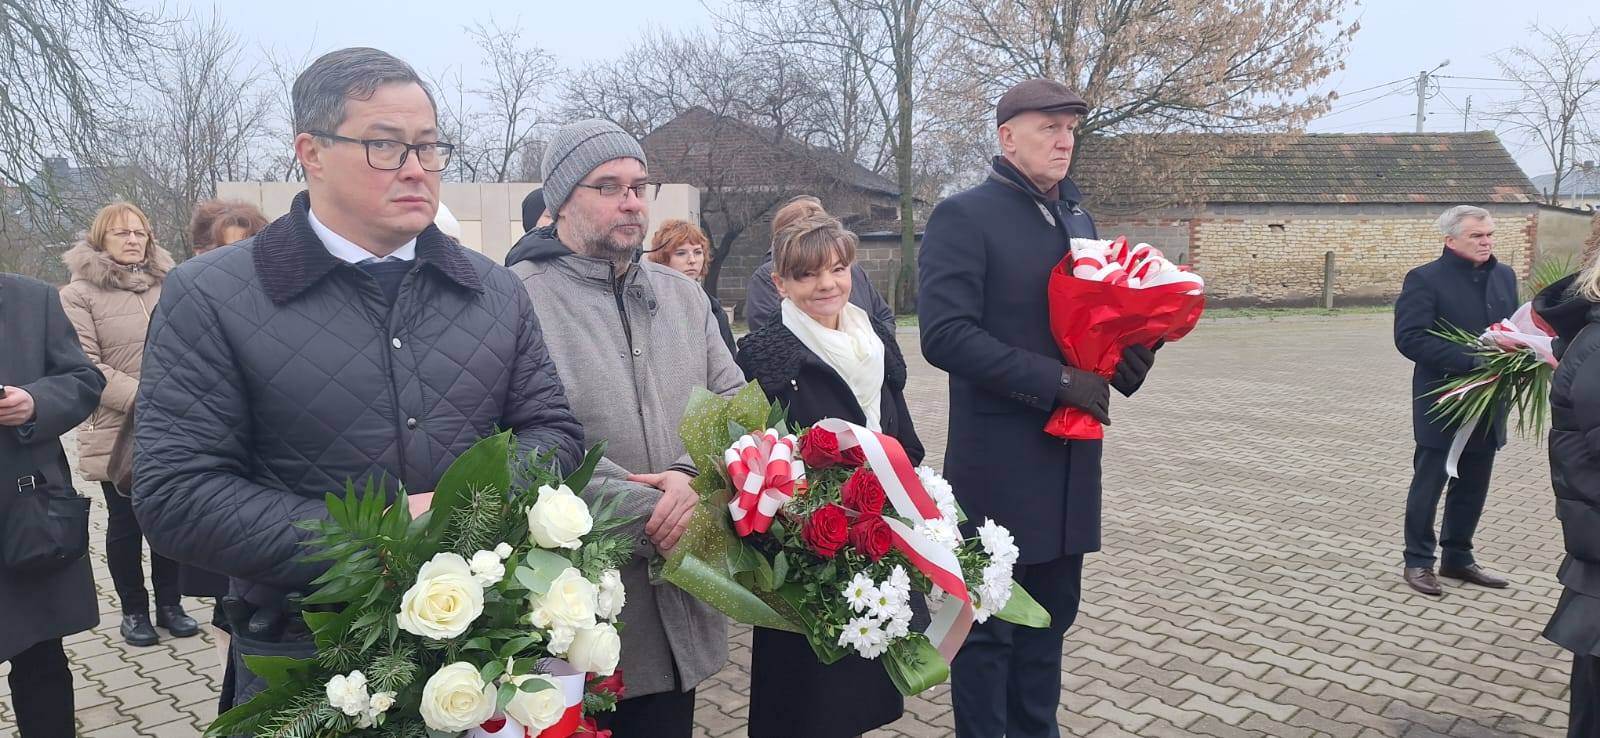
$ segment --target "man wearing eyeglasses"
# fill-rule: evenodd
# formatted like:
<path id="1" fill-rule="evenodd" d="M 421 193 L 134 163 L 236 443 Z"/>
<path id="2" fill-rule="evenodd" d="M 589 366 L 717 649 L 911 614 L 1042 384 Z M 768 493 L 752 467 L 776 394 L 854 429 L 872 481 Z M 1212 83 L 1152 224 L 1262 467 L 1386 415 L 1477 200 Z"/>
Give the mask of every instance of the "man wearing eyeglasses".
<path id="1" fill-rule="evenodd" d="M 668 552 L 681 536 L 699 498 L 688 484 L 696 472 L 679 438 L 678 427 L 692 391 L 701 386 L 724 395 L 735 393 L 745 382 L 723 339 L 701 285 L 674 270 L 638 257 L 649 225 L 648 208 L 656 187 L 649 182 L 645 154 L 637 141 L 614 123 L 590 119 L 566 126 L 549 141 L 543 162 L 545 203 L 555 226 L 526 233 L 507 256 L 513 272 L 521 278 L 547 331 L 546 339 L 573 408 L 591 442 L 606 442 L 606 459 L 586 495 L 622 493 L 622 514 L 637 517 L 638 554 L 621 572 L 627 594 L 620 661 L 628 689 L 616 712 L 602 718 L 617 738 L 688 738 L 692 732 L 695 687 L 727 662 L 726 622 L 719 613 L 670 584 L 651 584 L 647 560 L 657 552 Z"/>
<path id="2" fill-rule="evenodd" d="M 325 515 L 323 495 L 372 478 L 414 494 L 432 490 L 452 461 L 478 439 L 509 428 L 524 454 L 550 451 L 565 472 L 581 460 L 582 430 L 569 408 L 528 296 L 510 271 L 458 244 L 434 227 L 440 181 L 453 149 L 440 139 L 433 99 L 411 66 L 379 50 L 353 47 L 328 54 L 313 62 L 293 84 L 294 147 L 308 184 L 285 215 L 248 240 L 192 259 L 171 273 L 151 324 L 138 404 L 134 507 L 153 549 L 230 576 L 230 597 L 222 602 L 233 627 L 234 699 L 246 699 L 262 686 L 243 666 L 241 655 L 308 656 L 315 648 L 291 604 L 328 565 L 303 561 L 309 534 L 295 523 Z"/>

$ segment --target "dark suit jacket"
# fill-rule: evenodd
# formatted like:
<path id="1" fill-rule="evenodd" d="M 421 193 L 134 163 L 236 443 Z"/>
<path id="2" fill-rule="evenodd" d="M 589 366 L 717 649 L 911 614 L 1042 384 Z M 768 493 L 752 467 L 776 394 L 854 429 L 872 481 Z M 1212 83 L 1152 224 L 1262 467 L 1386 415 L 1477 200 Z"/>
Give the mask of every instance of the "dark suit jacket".
<path id="1" fill-rule="evenodd" d="M 0 274 L 0 384 L 20 388 L 34 397 L 36 420 L 22 428 L 0 426 L 0 519 L 10 514 L 9 500 L 17 494 L 17 477 L 37 473 L 52 482 L 73 485 L 72 476 L 59 437 L 87 418 L 98 404 L 106 379 L 86 357 L 55 289 L 42 282 L 10 274 Z M 36 643 L 87 630 L 100 622 L 89 557 L 85 556 L 65 568 L 38 575 L 8 572 L 0 566 L 0 603 L 26 603 L 25 607 L 0 607 L 0 662 Z"/>
<path id="2" fill-rule="evenodd" d="M 1470 349 L 1430 334 L 1444 323 L 1478 334 L 1491 324 L 1511 316 L 1518 308 L 1517 279 L 1512 269 L 1493 258 L 1480 267 L 1446 249 L 1438 259 L 1409 271 L 1394 308 L 1394 342 L 1401 353 L 1415 363 L 1412 387 L 1412 411 L 1415 441 L 1420 447 L 1449 448 L 1456 429 L 1428 416 L 1435 399 L 1427 396 L 1450 378 L 1470 371 L 1475 364 Z M 1468 443 L 1468 451 L 1494 450 L 1505 444 L 1505 409 L 1501 409 L 1492 424 L 1482 424 Z"/>
<path id="3" fill-rule="evenodd" d="M 1069 179 L 1060 183 L 1060 198 L 1047 198 L 1000 158 L 989 181 L 942 201 L 931 214 L 920 256 L 919 310 L 923 356 L 949 374 L 949 429 L 944 471 L 968 517 L 976 524 L 989 517 L 1010 529 L 1020 549 L 1022 563 L 1037 563 L 1100 549 L 1101 441 L 1064 442 L 1043 430 L 1053 408 L 1064 359 L 1051 334 L 1047 290 L 1050 270 L 1068 253 L 1068 237 L 1097 237 L 1093 220 L 1080 206 L 1077 188 Z"/>

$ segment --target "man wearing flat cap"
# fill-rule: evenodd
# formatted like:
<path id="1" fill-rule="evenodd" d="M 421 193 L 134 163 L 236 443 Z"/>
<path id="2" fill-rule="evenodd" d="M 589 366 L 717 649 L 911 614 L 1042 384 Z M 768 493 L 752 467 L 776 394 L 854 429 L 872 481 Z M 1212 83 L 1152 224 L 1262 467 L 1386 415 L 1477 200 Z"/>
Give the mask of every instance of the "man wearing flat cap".
<path id="1" fill-rule="evenodd" d="M 930 217 L 919 258 L 921 345 L 926 359 L 949 374 L 949 430 L 944 472 L 972 526 L 990 518 L 1011 530 L 1021 554 L 1014 577 L 1052 614 L 1049 628 L 1027 628 L 991 618 L 975 626 L 952 666 L 952 697 L 958 738 L 1056 738 L 1063 636 L 1078 614 L 1083 555 L 1100 547 L 1101 441 L 1063 441 L 1042 430 L 1054 408 L 1071 405 L 1108 424 L 1110 388 L 1129 397 L 1141 384 L 1155 357 L 1144 347 L 1128 348 L 1112 381 L 1066 364 L 1051 334 L 1047 290 L 1049 274 L 1069 251 L 1069 238 L 1097 238 L 1093 219 L 1080 206 L 1080 191 L 1067 175 L 1075 142 L 1074 130 L 1089 108 L 1081 96 L 1054 80 L 1034 79 L 1013 86 L 997 103 L 999 152 L 986 182 L 940 202 Z"/>

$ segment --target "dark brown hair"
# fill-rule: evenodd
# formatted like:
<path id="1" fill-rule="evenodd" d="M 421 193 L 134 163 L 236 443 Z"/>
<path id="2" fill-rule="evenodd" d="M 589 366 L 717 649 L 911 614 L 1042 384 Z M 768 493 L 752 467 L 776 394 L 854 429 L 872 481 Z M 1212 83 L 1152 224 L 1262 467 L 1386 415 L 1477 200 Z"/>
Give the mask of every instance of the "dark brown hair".
<path id="1" fill-rule="evenodd" d="M 799 279 L 809 272 L 814 272 L 826 268 L 836 259 L 841 264 L 848 266 L 854 262 L 859 239 L 839 221 L 819 209 L 817 213 L 803 215 L 787 223 L 783 229 L 774 235 L 773 260 L 773 272 L 787 279 Z"/>
<path id="2" fill-rule="evenodd" d="M 258 207 L 242 201 L 213 199 L 200 202 L 194 208 L 189 227 L 192 246 L 203 250 L 225 245 L 221 241 L 224 231 L 230 227 L 243 228 L 247 236 L 253 236 L 267 225 L 268 221 Z"/>

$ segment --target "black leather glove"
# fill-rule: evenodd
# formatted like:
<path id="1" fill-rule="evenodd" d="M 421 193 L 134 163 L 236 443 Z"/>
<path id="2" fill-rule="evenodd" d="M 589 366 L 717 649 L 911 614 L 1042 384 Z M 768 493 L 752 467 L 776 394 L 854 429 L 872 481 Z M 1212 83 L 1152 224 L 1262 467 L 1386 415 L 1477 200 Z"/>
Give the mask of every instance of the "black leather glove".
<path id="1" fill-rule="evenodd" d="M 1141 386 L 1153 364 L 1154 358 L 1154 350 L 1135 344 L 1124 349 L 1110 385 L 1125 397 L 1131 397 Z"/>
<path id="2" fill-rule="evenodd" d="M 1103 425 L 1109 425 L 1109 385 L 1105 379 L 1096 374 L 1069 366 L 1064 366 L 1056 394 L 1057 405 L 1076 407 L 1088 413 Z"/>

